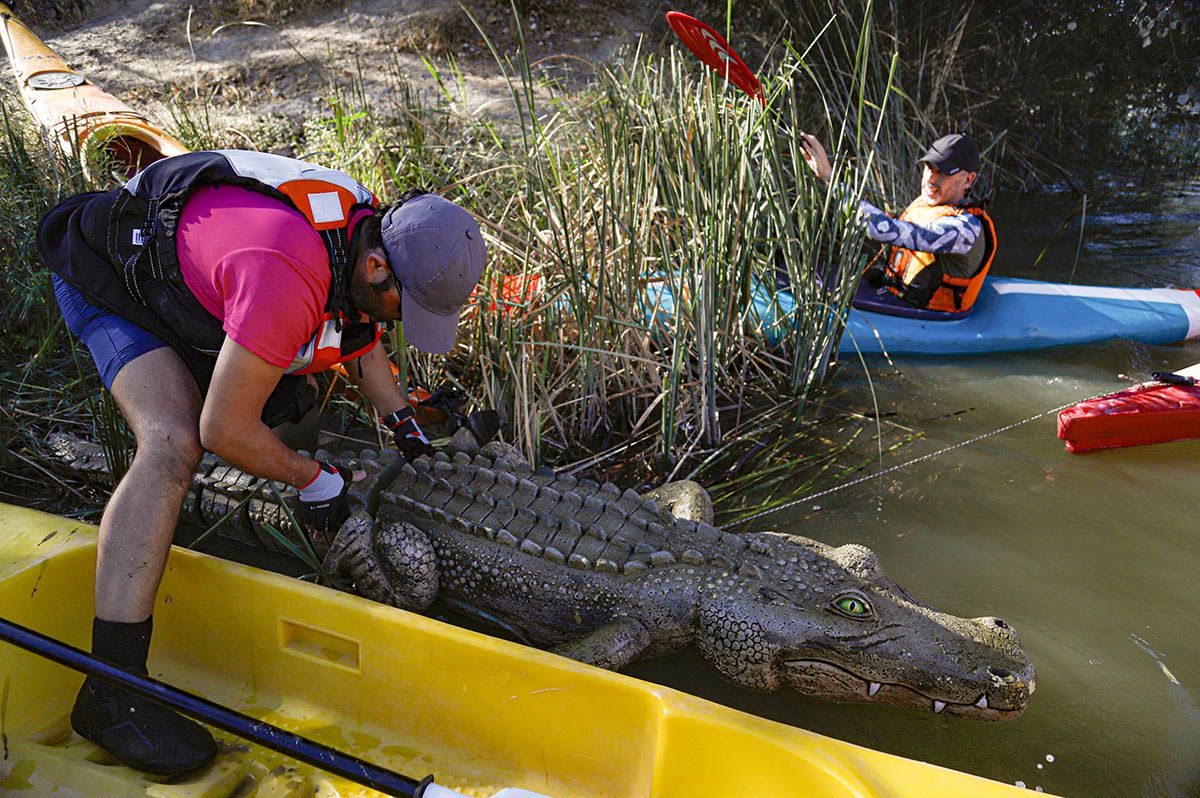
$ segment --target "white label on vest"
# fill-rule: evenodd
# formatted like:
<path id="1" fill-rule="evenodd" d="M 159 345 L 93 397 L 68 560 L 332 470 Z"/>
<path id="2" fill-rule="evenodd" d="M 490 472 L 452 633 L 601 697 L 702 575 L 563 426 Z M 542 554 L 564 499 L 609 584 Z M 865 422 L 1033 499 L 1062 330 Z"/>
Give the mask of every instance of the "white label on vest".
<path id="1" fill-rule="evenodd" d="M 337 192 L 327 192 L 323 193 L 308 194 L 313 221 L 318 224 L 322 223 L 343 221 L 344 217 L 340 200 Z"/>
<path id="2" fill-rule="evenodd" d="M 144 242 L 143 231 L 139 228 L 132 230 L 132 244 L 135 246 L 142 246 Z"/>

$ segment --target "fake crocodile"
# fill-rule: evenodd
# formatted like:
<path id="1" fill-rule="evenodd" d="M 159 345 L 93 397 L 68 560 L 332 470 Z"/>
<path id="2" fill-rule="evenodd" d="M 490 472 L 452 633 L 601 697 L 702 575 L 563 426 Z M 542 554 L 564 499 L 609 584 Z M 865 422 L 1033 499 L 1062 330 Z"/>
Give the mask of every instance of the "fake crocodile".
<path id="1" fill-rule="evenodd" d="M 491 445 L 478 454 L 442 454 L 405 465 L 390 453 L 365 452 L 342 462 L 369 474 L 351 490 L 356 512 L 327 547 L 318 542 L 326 571 L 352 583 L 354 591 L 370 599 L 421 613 L 439 597 L 472 607 L 536 645 L 607 669 L 620 669 L 641 658 L 662 655 L 693 644 L 724 679 L 750 690 L 773 691 L 785 685 L 807 694 L 832 700 L 881 702 L 976 719 L 1003 720 L 1022 713 L 1035 687 L 1035 669 L 1014 631 L 998 617 L 964 619 L 940 612 L 910 595 L 884 573 L 870 549 L 850 543 L 836 548 L 799 536 L 768 532 L 732 534 L 702 522 L 678 518 L 653 500 L 612 485 L 534 469 Z M 294 504 L 294 492 L 263 492 L 259 480 L 207 455 L 199 468 L 185 511 L 207 525 L 224 518 L 244 535 L 270 541 L 264 528 L 285 529 L 288 517 L 279 503 Z"/>

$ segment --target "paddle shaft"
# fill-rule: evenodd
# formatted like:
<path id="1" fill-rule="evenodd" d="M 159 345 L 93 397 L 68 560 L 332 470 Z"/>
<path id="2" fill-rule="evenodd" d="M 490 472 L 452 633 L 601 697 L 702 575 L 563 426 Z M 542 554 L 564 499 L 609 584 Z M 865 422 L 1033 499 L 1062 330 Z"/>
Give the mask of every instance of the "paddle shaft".
<path id="1" fill-rule="evenodd" d="M 1195 378 L 1190 376 L 1169 372 L 1153 372 L 1150 377 L 1155 381 L 1170 385 L 1189 386 L 1193 386 L 1197 385 L 1199 381 Z"/>
<path id="2" fill-rule="evenodd" d="M 151 678 L 128 672 L 78 649 L 0 617 L 0 639 L 73 669 L 104 680 L 220 729 L 328 772 L 392 796 L 421 798 L 432 778 L 419 782 L 262 721 L 250 717 Z"/>

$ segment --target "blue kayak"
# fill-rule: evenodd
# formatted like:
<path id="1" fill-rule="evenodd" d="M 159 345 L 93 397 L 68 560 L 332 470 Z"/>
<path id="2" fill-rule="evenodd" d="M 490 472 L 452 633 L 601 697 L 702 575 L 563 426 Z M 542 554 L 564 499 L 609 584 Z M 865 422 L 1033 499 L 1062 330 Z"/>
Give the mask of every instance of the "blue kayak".
<path id="1" fill-rule="evenodd" d="M 1061 284 L 1012 278 L 988 277 L 969 316 L 945 319 L 927 311 L 915 311 L 916 318 L 864 309 L 874 303 L 857 300 L 849 315 L 839 351 L 904 354 L 952 355 L 1025 350 L 1124 339 L 1156 344 L 1183 341 L 1200 335 L 1200 295 L 1197 291 L 1161 288 L 1123 288 Z"/>
<path id="2" fill-rule="evenodd" d="M 1123 288 L 1061 284 L 1014 278 L 988 277 L 970 313 L 948 314 L 911 308 L 888 293 L 860 285 L 840 343 L 840 352 L 907 354 L 944 356 L 1027 350 L 1121 339 L 1157 344 L 1177 342 L 1200 336 L 1200 291 L 1164 288 Z M 753 316 L 768 342 L 774 345 L 791 332 L 790 321 L 796 302 L 790 290 L 769 288 L 759 281 L 752 289 Z M 661 281 L 647 285 L 648 316 L 666 320 L 674 313 L 673 292 Z"/>

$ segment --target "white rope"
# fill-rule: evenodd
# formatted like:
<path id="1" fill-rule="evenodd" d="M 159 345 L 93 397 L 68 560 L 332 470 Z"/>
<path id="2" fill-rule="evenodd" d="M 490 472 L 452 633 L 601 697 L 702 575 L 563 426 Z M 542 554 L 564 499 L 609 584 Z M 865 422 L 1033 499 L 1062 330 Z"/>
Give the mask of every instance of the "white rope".
<path id="1" fill-rule="evenodd" d="M 785 509 L 796 506 L 886 475 L 893 472 L 936 457 L 951 451 L 1007 431 L 1030 422 L 1061 411 L 1076 404 L 1082 400 L 1077 400 L 1069 403 L 951 445 L 890 467 L 876 473 L 867 475 L 833 487 L 789 501 L 724 525 L 726 528 L 738 526 Z"/>

